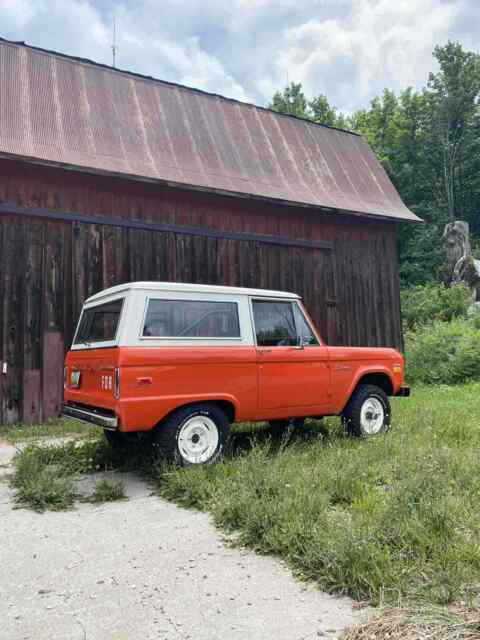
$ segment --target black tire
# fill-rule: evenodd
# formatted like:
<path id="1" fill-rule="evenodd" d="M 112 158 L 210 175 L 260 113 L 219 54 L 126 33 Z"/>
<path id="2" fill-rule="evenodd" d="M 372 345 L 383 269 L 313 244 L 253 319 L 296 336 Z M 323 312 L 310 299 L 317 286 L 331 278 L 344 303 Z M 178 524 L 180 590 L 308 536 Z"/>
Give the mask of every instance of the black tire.
<path id="1" fill-rule="evenodd" d="M 152 445 L 162 456 L 180 465 L 186 466 L 198 464 L 213 464 L 223 455 L 228 445 L 229 433 L 229 422 L 225 413 L 218 405 L 211 403 L 199 403 L 178 409 L 157 425 L 153 434 Z M 198 423 L 200 432 L 205 429 L 205 435 L 199 436 L 198 440 L 194 442 L 193 436 L 198 435 L 194 433 L 192 437 L 186 437 L 194 428 L 195 423 L 192 419 L 197 417 L 201 418 Z M 198 452 L 199 456 L 198 461 L 193 460 L 196 444 L 199 448 Z M 217 440 L 216 445 L 213 450 L 214 443 L 207 439 L 215 437 Z M 201 448 L 208 440 L 208 445 L 201 454 Z M 202 416 L 209 421 L 201 421 Z M 182 432 L 185 428 L 183 435 L 184 439 L 182 444 Z M 217 432 L 212 432 L 214 427 Z"/>
<path id="2" fill-rule="evenodd" d="M 391 408 L 389 400 L 385 392 L 380 388 L 374 385 L 367 384 L 358 386 L 353 393 L 342 414 L 342 421 L 347 432 L 351 435 L 357 437 L 370 437 L 388 431 L 390 425 L 391 415 Z M 375 407 L 375 403 L 380 403 L 383 413 L 383 421 L 379 427 L 371 423 L 370 428 L 367 421 L 380 419 L 382 414 L 375 414 L 370 418 L 368 418 L 368 407 L 364 406 L 371 398 L 373 401 L 373 407 Z M 365 408 L 367 415 L 362 417 L 362 409 Z"/>
<path id="3" fill-rule="evenodd" d="M 107 441 L 110 446 L 115 450 L 119 451 L 123 451 L 126 447 L 127 443 L 127 439 L 125 434 L 117 431 L 113 431 L 108 429 L 104 429 L 104 434 Z"/>
<path id="4" fill-rule="evenodd" d="M 305 418 L 293 418 L 289 419 L 281 419 L 273 420 L 269 421 L 269 424 L 272 428 L 281 430 L 283 429 L 292 428 L 303 427 L 305 422 Z"/>

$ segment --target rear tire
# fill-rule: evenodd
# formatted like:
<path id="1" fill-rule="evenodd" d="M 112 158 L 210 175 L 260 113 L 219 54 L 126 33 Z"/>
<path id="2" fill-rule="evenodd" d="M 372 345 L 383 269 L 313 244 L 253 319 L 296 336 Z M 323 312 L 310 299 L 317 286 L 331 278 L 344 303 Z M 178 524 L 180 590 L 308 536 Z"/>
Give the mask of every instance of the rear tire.
<path id="1" fill-rule="evenodd" d="M 126 448 L 127 440 L 126 436 L 122 433 L 117 431 L 113 431 L 108 429 L 104 429 L 104 434 L 106 439 L 108 443 L 112 448 L 117 451 L 122 451 Z"/>
<path id="2" fill-rule="evenodd" d="M 391 415 L 391 408 L 389 400 L 385 392 L 380 388 L 374 385 L 359 385 L 353 393 L 342 414 L 342 421 L 347 432 L 351 435 L 357 437 L 370 437 L 388 431 L 390 425 Z"/>
<path id="3" fill-rule="evenodd" d="M 153 447 L 164 457 L 178 464 L 185 466 L 201 464 L 211 464 L 215 462 L 222 456 L 226 449 L 229 435 L 229 422 L 225 413 L 220 407 L 212 403 L 202 403 L 179 408 L 158 425 L 153 434 Z"/>

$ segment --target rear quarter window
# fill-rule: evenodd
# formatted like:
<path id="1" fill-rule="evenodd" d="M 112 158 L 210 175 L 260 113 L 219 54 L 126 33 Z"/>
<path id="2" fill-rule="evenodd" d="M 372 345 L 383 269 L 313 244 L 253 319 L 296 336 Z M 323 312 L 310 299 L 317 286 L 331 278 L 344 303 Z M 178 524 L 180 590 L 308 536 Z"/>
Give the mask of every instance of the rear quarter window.
<path id="1" fill-rule="evenodd" d="M 187 300 L 148 299 L 147 306 L 142 332 L 142 337 L 164 338 L 205 338 L 228 339 L 241 338 L 238 308 L 238 304 L 234 302 Z"/>

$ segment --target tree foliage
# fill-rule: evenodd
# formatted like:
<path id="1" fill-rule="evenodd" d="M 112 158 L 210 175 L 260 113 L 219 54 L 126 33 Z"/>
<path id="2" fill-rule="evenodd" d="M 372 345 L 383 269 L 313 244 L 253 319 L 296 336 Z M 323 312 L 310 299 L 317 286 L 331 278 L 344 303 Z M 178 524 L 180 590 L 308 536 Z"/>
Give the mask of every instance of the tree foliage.
<path id="1" fill-rule="evenodd" d="M 480 58 L 478 54 L 464 50 L 459 43 L 448 42 L 445 46 L 435 48 L 433 53 L 438 69 L 429 74 L 424 88 L 418 92 L 409 87 L 397 94 L 388 89 L 373 99 L 368 107 L 347 115 L 340 113 L 322 93 L 310 100 L 304 94 L 301 84 L 292 83 L 282 92 L 276 93 L 270 106 L 276 110 L 307 118 L 325 125 L 350 129 L 362 134 L 372 147 L 408 207 L 426 221 L 426 225 L 399 224 L 399 248 L 401 280 L 404 285 L 415 285 L 436 280 L 442 260 L 441 236 L 445 223 L 453 219 L 461 219 L 469 222 L 473 237 L 473 245 L 478 247 L 480 231 Z"/>
<path id="2" fill-rule="evenodd" d="M 311 120 L 318 123 L 333 127 L 345 128 L 349 126 L 348 119 L 334 107 L 330 105 L 325 95 L 321 94 L 311 100 L 307 100 L 302 88 L 302 85 L 291 82 L 282 92 L 278 91 L 274 94 L 271 102 L 268 106 L 275 111 L 292 115 Z"/>

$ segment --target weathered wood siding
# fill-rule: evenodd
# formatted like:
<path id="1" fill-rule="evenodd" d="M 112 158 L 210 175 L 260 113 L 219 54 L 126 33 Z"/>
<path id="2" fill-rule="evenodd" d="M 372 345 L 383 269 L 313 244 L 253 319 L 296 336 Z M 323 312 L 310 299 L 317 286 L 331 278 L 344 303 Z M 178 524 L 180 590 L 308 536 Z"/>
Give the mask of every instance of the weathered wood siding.
<path id="1" fill-rule="evenodd" d="M 328 215 L 306 209 L 278 206 L 261 202 L 183 191 L 6 161 L 0 162 L 0 204 L 14 207 L 41 208 L 127 220 L 136 220 L 297 239 L 331 241 L 333 249 L 275 245 L 253 240 L 238 240 L 120 227 L 113 222 L 103 225 L 0 213 L 0 298 L 3 302 L 0 318 L 0 362 L 7 362 L 7 374 L 0 373 L 0 422 L 34 421 L 56 414 L 61 401 L 63 357 L 71 342 L 74 328 L 84 299 L 107 286 L 135 280 L 157 280 L 220 284 L 298 291 L 329 344 L 402 346 L 394 224 L 352 217 Z"/>

